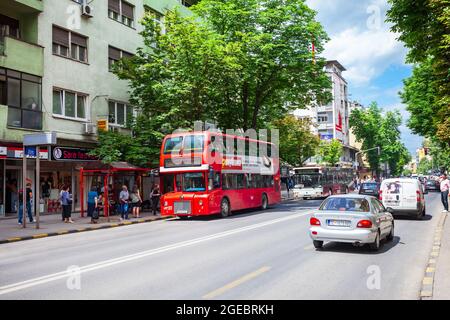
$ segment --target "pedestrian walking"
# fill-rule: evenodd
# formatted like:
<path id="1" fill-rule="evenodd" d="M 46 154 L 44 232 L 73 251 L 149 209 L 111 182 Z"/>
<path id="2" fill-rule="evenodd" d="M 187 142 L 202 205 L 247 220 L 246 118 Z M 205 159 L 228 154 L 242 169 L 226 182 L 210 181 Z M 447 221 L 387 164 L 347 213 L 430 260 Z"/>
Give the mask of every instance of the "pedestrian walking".
<path id="1" fill-rule="evenodd" d="M 30 183 L 27 183 L 25 193 L 26 191 L 26 202 L 25 206 L 30 223 L 34 222 L 32 211 L 31 198 L 32 200 L 33 195 Z M 24 209 L 23 200 L 23 189 L 19 190 L 19 204 L 18 223 L 22 225 L 23 213 Z"/>
<path id="2" fill-rule="evenodd" d="M 122 190 L 119 195 L 119 200 L 121 208 L 121 219 L 123 219 L 128 220 L 128 216 L 129 196 L 130 198 L 129 194 L 128 189 L 126 185 L 122 185 Z"/>
<path id="3" fill-rule="evenodd" d="M 441 200 L 444 207 L 443 213 L 444 212 L 448 212 L 449 208 L 449 199 L 450 181 L 447 176 L 446 174 L 442 174 L 440 178 L 440 182 Z"/>
<path id="4" fill-rule="evenodd" d="M 70 189 L 69 186 L 64 186 L 61 195 L 61 202 L 63 210 L 63 218 L 65 223 L 73 223 L 71 216 L 72 197 L 70 193 Z"/>
<path id="5" fill-rule="evenodd" d="M 98 196 L 97 189 L 94 185 L 88 194 L 87 199 L 87 208 L 88 208 L 87 212 L 88 217 L 91 217 L 91 223 L 95 223 L 98 218 Z"/>
<path id="6" fill-rule="evenodd" d="M 157 185 L 156 183 L 152 189 L 150 196 L 152 201 L 152 211 L 154 215 L 156 215 L 159 201 L 160 201 L 160 196 L 161 196 L 159 187 L 158 183 Z"/>
<path id="7" fill-rule="evenodd" d="M 135 218 L 139 218 L 140 212 L 140 208 L 142 203 L 142 199 L 140 195 L 140 192 L 137 186 L 134 186 L 133 189 L 132 193 L 130 195 L 131 204 L 133 217 Z"/>

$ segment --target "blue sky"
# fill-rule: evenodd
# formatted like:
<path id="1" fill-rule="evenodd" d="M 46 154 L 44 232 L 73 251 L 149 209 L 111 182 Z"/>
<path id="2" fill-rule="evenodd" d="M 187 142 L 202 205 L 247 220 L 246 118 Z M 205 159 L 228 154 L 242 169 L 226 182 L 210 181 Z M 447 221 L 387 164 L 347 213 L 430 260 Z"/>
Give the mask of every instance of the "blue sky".
<path id="1" fill-rule="evenodd" d="M 410 76 L 412 71 L 412 66 L 404 63 L 407 50 L 401 42 L 397 41 L 398 36 L 390 31 L 390 25 L 385 22 L 385 14 L 389 7 L 387 0 L 306 0 L 307 4 L 318 12 L 317 18 L 323 25 L 330 38 L 322 54 L 326 59 L 338 61 L 348 70 L 343 74 L 349 84 L 350 99 L 358 101 L 367 107 L 373 101 L 377 101 L 380 107 L 387 111 L 397 109 L 401 112 L 404 122 L 401 127 L 402 139 L 410 152 L 414 155 L 417 148 L 421 146 L 422 138 L 411 133 L 405 124 L 409 116 L 397 93 L 402 90 L 403 84 L 402 80 Z"/>

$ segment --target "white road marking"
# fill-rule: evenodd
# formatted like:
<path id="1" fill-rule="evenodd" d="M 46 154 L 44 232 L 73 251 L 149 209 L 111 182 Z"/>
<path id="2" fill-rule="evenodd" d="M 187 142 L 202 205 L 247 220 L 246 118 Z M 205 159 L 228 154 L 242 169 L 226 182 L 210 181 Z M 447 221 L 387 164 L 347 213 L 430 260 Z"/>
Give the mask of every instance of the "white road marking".
<path id="1" fill-rule="evenodd" d="M 209 241 L 252 230 L 302 217 L 311 213 L 307 211 L 300 214 L 295 214 L 285 217 L 271 220 L 244 227 L 239 228 L 226 231 L 207 236 L 181 242 L 149 250 L 134 254 L 108 260 L 80 267 L 80 274 L 83 273 L 100 269 L 147 257 L 157 254 Z M 0 295 L 2 295 L 58 280 L 63 279 L 70 275 L 67 271 L 60 272 L 15 283 L 0 287 Z"/>

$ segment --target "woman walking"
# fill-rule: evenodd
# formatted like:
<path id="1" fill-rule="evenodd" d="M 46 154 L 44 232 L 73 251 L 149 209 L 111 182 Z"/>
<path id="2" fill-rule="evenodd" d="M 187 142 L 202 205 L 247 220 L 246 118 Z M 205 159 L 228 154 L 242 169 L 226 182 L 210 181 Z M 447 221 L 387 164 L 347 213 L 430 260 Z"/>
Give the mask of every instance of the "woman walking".
<path id="1" fill-rule="evenodd" d="M 142 199 L 140 195 L 140 192 L 137 186 L 134 186 L 133 189 L 132 193 L 130 195 L 132 209 L 132 213 L 134 218 L 139 218 L 140 212 L 140 207 L 142 203 Z"/>
<path id="2" fill-rule="evenodd" d="M 61 199 L 63 211 L 63 218 L 65 223 L 73 223 L 73 221 L 71 218 L 71 210 L 72 200 L 69 186 L 64 186 L 61 195 Z"/>

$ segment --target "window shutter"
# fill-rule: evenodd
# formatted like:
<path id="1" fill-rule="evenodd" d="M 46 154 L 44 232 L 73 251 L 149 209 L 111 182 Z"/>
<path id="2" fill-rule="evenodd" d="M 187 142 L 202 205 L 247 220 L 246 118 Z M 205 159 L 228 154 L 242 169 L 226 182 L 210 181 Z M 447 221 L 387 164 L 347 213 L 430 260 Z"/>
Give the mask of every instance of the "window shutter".
<path id="1" fill-rule="evenodd" d="M 122 57 L 125 58 L 130 58 L 134 56 L 133 54 L 123 51 L 122 52 Z"/>
<path id="2" fill-rule="evenodd" d="M 115 60 L 119 60 L 120 58 L 120 50 L 117 49 L 110 46 L 109 47 L 109 58 Z"/>
<path id="3" fill-rule="evenodd" d="M 134 20 L 134 16 L 133 12 L 135 7 L 125 2 L 122 2 L 122 15 L 123 15 L 133 20 Z"/>
<path id="4" fill-rule="evenodd" d="M 118 13 L 120 12 L 120 0 L 108 0 L 108 9 L 114 11 Z"/>
<path id="5" fill-rule="evenodd" d="M 69 47 L 69 32 L 60 28 L 53 26 L 53 42 L 64 46 L 67 47 Z"/>
<path id="6" fill-rule="evenodd" d="M 83 36 L 73 33 L 71 35 L 71 43 L 84 47 L 87 47 L 87 38 Z"/>

